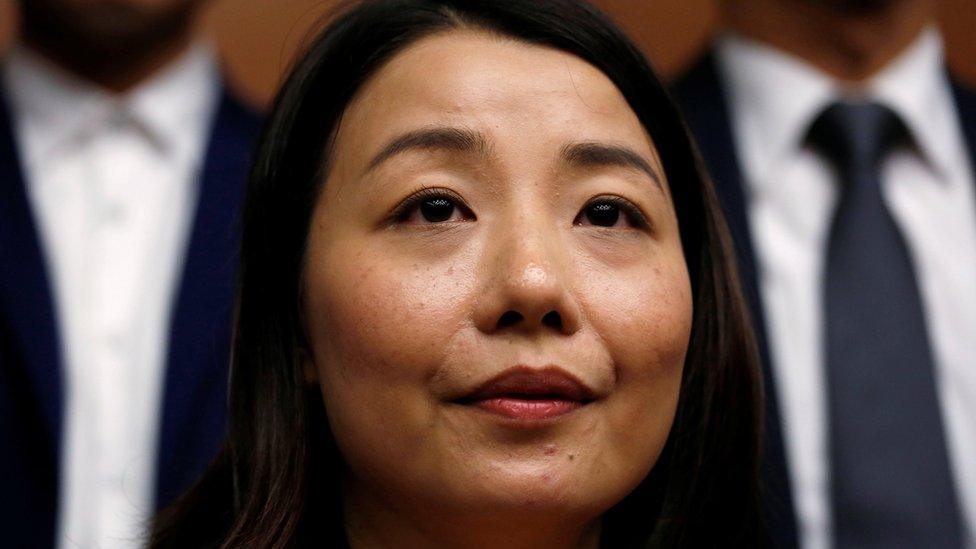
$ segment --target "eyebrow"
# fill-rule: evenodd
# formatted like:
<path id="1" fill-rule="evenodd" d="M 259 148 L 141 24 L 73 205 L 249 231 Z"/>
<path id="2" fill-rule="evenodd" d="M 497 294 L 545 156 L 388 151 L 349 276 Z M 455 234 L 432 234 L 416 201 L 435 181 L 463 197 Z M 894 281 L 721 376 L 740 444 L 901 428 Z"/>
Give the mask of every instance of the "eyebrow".
<path id="1" fill-rule="evenodd" d="M 487 155 L 491 149 L 491 141 L 481 133 L 470 129 L 453 127 L 432 127 L 410 131 L 391 139 L 373 158 L 367 166 L 367 173 L 392 157 L 413 150 L 437 150 L 480 154 Z M 642 155 L 627 147 L 610 143 L 592 142 L 570 143 L 562 148 L 561 157 L 571 164 L 581 167 L 620 167 L 637 170 L 649 176 L 660 190 L 664 190 L 662 178 L 658 172 Z"/>
<path id="2" fill-rule="evenodd" d="M 393 156 L 412 150 L 438 150 L 458 152 L 474 152 L 486 155 L 490 149 L 490 142 L 485 136 L 478 132 L 462 128 L 450 127 L 435 127 L 411 131 L 391 139 L 369 163 L 367 171 L 372 170 Z"/>
<path id="3" fill-rule="evenodd" d="M 583 167 L 619 167 L 637 170 L 646 174 L 651 178 L 659 189 L 663 191 L 664 187 L 661 175 L 642 155 L 624 146 L 612 144 L 595 142 L 585 142 L 570 144 L 562 148 L 562 155 L 569 163 Z"/>

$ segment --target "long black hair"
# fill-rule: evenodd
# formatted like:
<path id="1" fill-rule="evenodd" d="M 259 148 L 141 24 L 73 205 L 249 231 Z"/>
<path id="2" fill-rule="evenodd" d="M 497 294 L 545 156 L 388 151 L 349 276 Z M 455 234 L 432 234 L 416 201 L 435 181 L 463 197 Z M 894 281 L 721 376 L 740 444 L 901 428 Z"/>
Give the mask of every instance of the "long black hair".
<path id="1" fill-rule="evenodd" d="M 404 47 L 434 33 L 463 28 L 481 29 L 571 53 L 598 68 L 617 86 L 655 143 L 670 185 L 693 292 L 693 323 L 675 419 L 661 457 L 641 485 L 603 517 L 603 545 L 617 547 L 645 544 L 670 547 L 756 545 L 760 535 L 758 474 L 761 396 L 756 353 L 737 280 L 728 235 L 716 198 L 678 111 L 641 53 L 604 14 L 581 0 L 368 0 L 346 4 L 298 62 L 276 99 L 259 148 L 248 186 L 244 215 L 239 291 L 230 384 L 230 426 L 224 449 L 198 484 L 156 520 L 151 539 L 152 547 L 278 547 L 345 544 L 341 510 L 341 482 L 344 466 L 328 427 L 320 394 L 303 380 L 301 363 L 307 344 L 302 313 L 304 260 L 312 212 L 329 166 L 332 138 L 345 109 L 367 78 Z"/>

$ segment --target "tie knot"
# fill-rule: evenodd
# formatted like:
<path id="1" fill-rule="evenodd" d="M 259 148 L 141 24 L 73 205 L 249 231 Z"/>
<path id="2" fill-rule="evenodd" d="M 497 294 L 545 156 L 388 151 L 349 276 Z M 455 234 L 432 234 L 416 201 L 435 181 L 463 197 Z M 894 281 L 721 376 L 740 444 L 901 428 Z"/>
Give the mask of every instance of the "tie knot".
<path id="1" fill-rule="evenodd" d="M 808 142 L 838 166 L 844 168 L 874 168 L 894 146 L 907 137 L 907 131 L 898 115 L 886 106 L 871 102 L 836 102 L 825 108 L 812 124 L 808 136 Z"/>

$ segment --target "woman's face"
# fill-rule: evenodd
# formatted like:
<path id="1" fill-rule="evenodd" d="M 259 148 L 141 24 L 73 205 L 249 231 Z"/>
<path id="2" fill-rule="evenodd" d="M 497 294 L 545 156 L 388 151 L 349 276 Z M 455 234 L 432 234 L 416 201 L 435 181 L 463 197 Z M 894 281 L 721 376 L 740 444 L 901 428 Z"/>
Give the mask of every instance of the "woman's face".
<path id="1" fill-rule="evenodd" d="M 399 53 L 367 82 L 347 109 L 335 139 L 331 166 L 310 225 L 305 308 L 310 344 L 305 375 L 320 386 L 332 431 L 348 466 L 348 493 L 410 512 L 547 513 L 585 519 L 599 516 L 638 485 L 656 461 L 672 425 L 692 319 L 691 290 L 668 186 L 653 143 L 616 87 L 596 68 L 567 53 L 475 31 L 454 31 L 423 39 Z"/>

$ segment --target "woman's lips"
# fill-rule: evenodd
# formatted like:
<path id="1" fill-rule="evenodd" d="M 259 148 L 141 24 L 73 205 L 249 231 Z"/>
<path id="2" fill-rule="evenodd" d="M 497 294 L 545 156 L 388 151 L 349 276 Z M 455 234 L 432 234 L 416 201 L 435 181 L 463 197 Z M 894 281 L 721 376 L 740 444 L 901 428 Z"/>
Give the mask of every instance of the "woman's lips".
<path id="1" fill-rule="evenodd" d="M 573 411 L 583 406 L 582 402 L 578 401 L 550 398 L 532 400 L 515 396 L 511 397 L 503 397 L 480 400 L 472 403 L 476 407 L 487 412 L 506 417 L 510 419 L 528 421 L 550 419 Z"/>
<path id="2" fill-rule="evenodd" d="M 593 400 L 593 391 L 569 373 L 557 367 L 548 367 L 540 369 L 519 366 L 507 370 L 494 377 L 455 402 L 512 420 L 523 421 L 537 421 L 550 419 L 575 411 Z"/>

